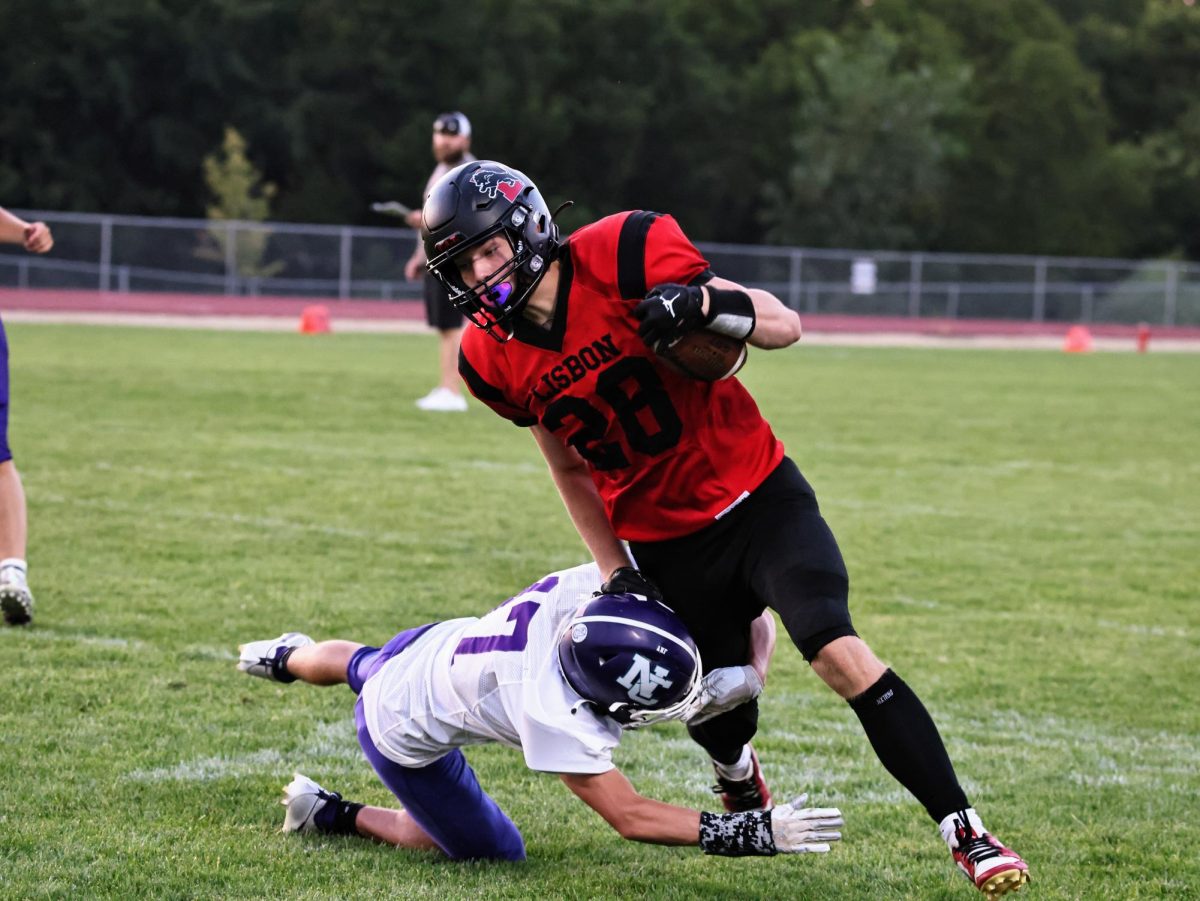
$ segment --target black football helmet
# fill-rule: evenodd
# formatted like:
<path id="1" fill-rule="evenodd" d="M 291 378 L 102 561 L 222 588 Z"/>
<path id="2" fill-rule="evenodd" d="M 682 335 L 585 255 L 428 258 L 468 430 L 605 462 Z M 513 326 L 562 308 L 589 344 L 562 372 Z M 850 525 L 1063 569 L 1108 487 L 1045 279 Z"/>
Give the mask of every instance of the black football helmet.
<path id="1" fill-rule="evenodd" d="M 609 594 L 597 596 L 579 607 L 565 624 L 558 643 L 558 664 L 567 683 L 585 702 L 628 729 L 673 719 L 686 719 L 700 709 L 702 668 L 699 653 L 686 628 L 670 608 L 660 602 L 631 594 Z"/>
<path id="2" fill-rule="evenodd" d="M 422 209 L 422 235 L 428 261 L 427 269 L 447 286 L 450 299 L 474 325 L 503 343 L 511 337 L 514 321 L 559 252 L 559 231 L 538 189 L 523 173 L 494 161 L 467 162 L 447 172 L 434 186 Z M 478 285 L 469 288 L 460 275 L 453 258 L 497 235 L 505 237 L 512 251 L 512 259 Z"/>

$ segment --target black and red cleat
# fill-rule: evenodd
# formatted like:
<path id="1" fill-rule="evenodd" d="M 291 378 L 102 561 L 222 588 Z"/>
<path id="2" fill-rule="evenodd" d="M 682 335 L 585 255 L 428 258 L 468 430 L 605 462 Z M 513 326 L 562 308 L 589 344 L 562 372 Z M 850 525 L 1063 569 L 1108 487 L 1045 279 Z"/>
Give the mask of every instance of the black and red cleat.
<path id="1" fill-rule="evenodd" d="M 1005 846 L 992 835 L 975 826 L 968 815 L 961 814 L 955 819 L 954 840 L 951 850 L 956 865 L 990 901 L 1010 892 L 1016 891 L 1029 882 L 1028 866 L 1020 856 Z"/>
<path id="2" fill-rule="evenodd" d="M 752 772 L 748 778 L 743 780 L 733 780 L 724 778 L 717 772 L 717 785 L 711 790 L 720 796 L 727 812 L 742 812 L 768 810 L 772 805 L 771 794 L 763 778 L 761 768 L 756 753 L 751 749 Z"/>

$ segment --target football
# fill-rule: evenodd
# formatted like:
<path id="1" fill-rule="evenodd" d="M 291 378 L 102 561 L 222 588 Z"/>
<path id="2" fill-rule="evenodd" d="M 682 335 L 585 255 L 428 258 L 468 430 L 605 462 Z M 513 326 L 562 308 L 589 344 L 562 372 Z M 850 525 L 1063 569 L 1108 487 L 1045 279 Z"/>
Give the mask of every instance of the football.
<path id="1" fill-rule="evenodd" d="M 685 334 L 670 345 L 658 351 L 661 358 L 672 367 L 684 375 L 702 381 L 718 381 L 732 376 L 739 371 L 746 361 L 748 350 L 745 342 L 710 330 L 702 329 Z"/>

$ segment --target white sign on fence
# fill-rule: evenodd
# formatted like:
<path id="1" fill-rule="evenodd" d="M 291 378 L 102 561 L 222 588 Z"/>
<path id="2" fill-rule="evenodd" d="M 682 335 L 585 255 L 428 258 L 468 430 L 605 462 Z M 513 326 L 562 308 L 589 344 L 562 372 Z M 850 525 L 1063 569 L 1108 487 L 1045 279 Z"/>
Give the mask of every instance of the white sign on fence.
<path id="1" fill-rule="evenodd" d="M 876 292 L 877 278 L 877 264 L 872 258 L 859 258 L 852 261 L 851 270 L 851 292 L 856 295 L 872 295 Z"/>

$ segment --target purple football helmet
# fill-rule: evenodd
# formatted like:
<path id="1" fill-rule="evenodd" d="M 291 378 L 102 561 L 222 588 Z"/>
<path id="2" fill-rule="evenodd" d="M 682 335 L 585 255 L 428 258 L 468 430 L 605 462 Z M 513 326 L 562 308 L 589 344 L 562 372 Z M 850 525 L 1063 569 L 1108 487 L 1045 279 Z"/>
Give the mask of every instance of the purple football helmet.
<path id="1" fill-rule="evenodd" d="M 596 596 L 581 606 L 568 620 L 558 643 L 558 661 L 568 685 L 599 712 L 611 717 L 627 729 L 672 719 L 684 719 L 699 707 L 701 683 L 701 661 L 695 645 L 682 622 L 667 605 L 630 594 Z"/>

